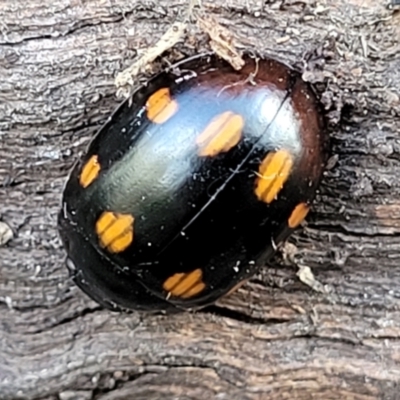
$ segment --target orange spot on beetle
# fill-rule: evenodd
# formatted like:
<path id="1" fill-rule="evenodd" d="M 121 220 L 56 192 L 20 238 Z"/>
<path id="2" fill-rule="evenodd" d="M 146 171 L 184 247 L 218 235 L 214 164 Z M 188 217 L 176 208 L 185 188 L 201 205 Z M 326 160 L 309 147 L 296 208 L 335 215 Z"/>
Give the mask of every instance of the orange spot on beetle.
<path id="1" fill-rule="evenodd" d="M 264 159 L 259 168 L 258 179 L 257 177 L 256 184 L 255 193 L 258 199 L 269 204 L 275 199 L 280 191 L 283 187 L 290 174 L 293 164 L 293 159 L 290 153 L 286 150 L 283 149 L 276 152 L 270 152 Z"/>
<path id="2" fill-rule="evenodd" d="M 310 207 L 304 202 L 297 205 L 292 212 L 288 220 L 288 226 L 291 228 L 295 228 L 304 220 L 310 209 Z"/>
<path id="3" fill-rule="evenodd" d="M 173 275 L 166 280 L 163 285 L 163 289 L 168 292 L 168 295 L 178 297 L 184 298 L 189 298 L 194 296 L 198 294 L 203 291 L 206 286 L 202 279 L 203 272 L 200 268 L 188 273 L 177 273 Z"/>
<path id="4" fill-rule="evenodd" d="M 97 177 L 100 171 L 101 167 L 97 155 L 93 155 L 86 163 L 83 167 L 80 175 L 79 180 L 80 185 L 84 188 L 88 187 Z"/>
<path id="5" fill-rule="evenodd" d="M 96 232 L 99 238 L 100 243 L 102 247 L 107 248 L 108 252 L 116 253 L 124 251 L 133 241 L 134 233 L 133 229 L 134 217 L 129 214 L 123 214 L 106 211 L 101 215 L 96 224 Z"/>
<path id="6" fill-rule="evenodd" d="M 179 107 L 177 101 L 173 100 L 171 96 L 169 88 L 161 88 L 149 97 L 146 103 L 147 116 L 149 120 L 157 124 L 161 124 L 165 122 L 174 115 L 177 111 Z"/>
<path id="7" fill-rule="evenodd" d="M 242 116 L 229 111 L 227 111 L 213 118 L 213 119 L 196 139 L 196 143 L 198 146 L 198 152 L 199 156 L 214 156 L 222 152 L 226 152 L 238 144 L 241 138 L 244 125 L 244 120 Z"/>

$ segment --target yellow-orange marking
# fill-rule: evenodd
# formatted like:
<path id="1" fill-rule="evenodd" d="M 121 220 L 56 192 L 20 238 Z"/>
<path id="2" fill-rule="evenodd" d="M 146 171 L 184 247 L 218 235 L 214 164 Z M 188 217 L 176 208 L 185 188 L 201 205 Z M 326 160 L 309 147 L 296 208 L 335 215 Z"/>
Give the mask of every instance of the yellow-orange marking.
<path id="1" fill-rule="evenodd" d="M 203 291 L 206 286 L 202 279 L 203 274 L 201 269 L 197 269 L 188 273 L 177 273 L 173 275 L 166 280 L 163 285 L 164 290 L 167 291 L 169 296 L 173 295 L 172 296 L 184 298 L 189 298 L 194 296 Z"/>
<path id="2" fill-rule="evenodd" d="M 304 203 L 299 203 L 294 209 L 288 220 L 288 225 L 290 228 L 294 228 L 298 226 L 305 218 L 308 213 L 310 208 L 307 204 L 303 202 Z"/>
<path id="3" fill-rule="evenodd" d="M 102 247 L 107 248 L 108 251 L 115 253 L 121 252 L 127 248 L 132 243 L 134 234 L 133 228 L 134 218 L 131 214 L 123 214 L 106 211 L 101 215 L 96 224 L 96 232 L 99 238 L 100 243 Z"/>
<path id="4" fill-rule="evenodd" d="M 282 188 L 283 188 L 284 184 L 288 178 L 293 164 L 293 160 L 291 154 L 283 149 L 276 152 L 269 152 L 259 167 L 258 179 L 257 177 L 255 192 L 259 200 L 270 203 L 275 199 Z"/>
<path id="5" fill-rule="evenodd" d="M 226 152 L 238 144 L 242 136 L 244 121 L 243 117 L 230 111 L 227 111 L 213 118 L 213 119 L 197 138 L 196 143 L 198 146 L 198 152 L 199 156 L 214 156 L 222 152 Z"/>
<path id="6" fill-rule="evenodd" d="M 91 184 L 97 177 L 100 171 L 101 167 L 98 160 L 98 156 L 97 155 L 93 155 L 86 163 L 82 169 L 81 175 L 80 175 L 79 179 L 80 185 L 84 188 L 85 188 Z"/>
<path id="7" fill-rule="evenodd" d="M 157 91 L 151 95 L 148 99 L 146 103 L 147 116 L 149 120 L 157 124 L 161 124 L 165 122 L 170 118 L 177 112 L 178 108 L 178 103 L 171 98 L 170 91 L 168 88 L 162 88 Z"/>

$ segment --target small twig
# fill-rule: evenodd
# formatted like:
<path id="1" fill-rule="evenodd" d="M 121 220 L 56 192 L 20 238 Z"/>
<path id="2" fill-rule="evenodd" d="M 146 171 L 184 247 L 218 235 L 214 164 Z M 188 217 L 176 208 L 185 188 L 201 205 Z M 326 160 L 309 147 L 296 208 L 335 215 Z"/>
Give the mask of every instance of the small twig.
<path id="1" fill-rule="evenodd" d="M 130 89 L 134 84 L 134 78 L 147 69 L 149 64 L 151 63 L 165 51 L 177 44 L 184 36 L 187 28 L 187 23 L 179 22 L 175 22 L 160 39 L 155 45 L 151 47 L 130 67 L 118 74 L 115 80 L 115 84 L 117 88 L 117 95 L 119 96 L 123 95 L 126 97 L 129 95 Z"/>
<path id="2" fill-rule="evenodd" d="M 212 17 L 207 17 L 197 16 L 197 23 L 201 30 L 208 34 L 211 40 L 209 45 L 216 54 L 230 63 L 234 69 L 239 70 L 244 66 L 244 61 L 241 54 L 237 51 L 236 46 L 237 45 L 233 34 L 226 28 L 221 25 Z"/>

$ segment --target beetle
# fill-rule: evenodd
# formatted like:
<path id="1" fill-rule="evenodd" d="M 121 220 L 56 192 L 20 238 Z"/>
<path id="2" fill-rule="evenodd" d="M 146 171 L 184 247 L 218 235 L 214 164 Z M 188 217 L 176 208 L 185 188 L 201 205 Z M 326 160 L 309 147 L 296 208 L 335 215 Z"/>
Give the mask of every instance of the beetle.
<path id="1" fill-rule="evenodd" d="M 132 309 L 154 311 L 164 310 L 195 309 L 211 304 L 257 272 L 275 252 L 277 244 L 285 240 L 307 215 L 321 179 L 327 157 L 328 138 L 318 100 L 310 86 L 291 68 L 275 60 L 245 56 L 245 65 L 239 72 L 214 54 L 202 54 L 182 60 L 149 79 L 147 83 L 139 87 L 115 112 L 95 136 L 83 157 L 76 162 L 65 186 L 58 222 L 60 234 L 68 255 L 67 264 L 77 285 L 99 303 L 114 310 Z"/>

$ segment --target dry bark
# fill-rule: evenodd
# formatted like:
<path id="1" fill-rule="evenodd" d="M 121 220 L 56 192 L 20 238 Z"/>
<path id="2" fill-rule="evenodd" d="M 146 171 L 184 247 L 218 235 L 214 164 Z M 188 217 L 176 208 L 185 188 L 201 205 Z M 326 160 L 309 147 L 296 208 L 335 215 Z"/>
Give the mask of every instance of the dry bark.
<path id="1" fill-rule="evenodd" d="M 268 2 L 252 0 L 203 1 L 203 7 L 239 38 L 247 50 L 257 50 L 303 69 L 305 78 L 316 82 L 329 116 L 334 158 L 322 184 L 314 211 L 289 242 L 297 247 L 294 262 L 288 263 L 278 257 L 247 285 L 207 310 L 170 316 L 114 313 L 101 309 L 70 282 L 63 262 L 65 255 L 57 235 L 56 220 L 63 184 L 70 167 L 99 125 L 117 105 L 113 77 L 136 59 L 137 52 L 153 44 L 186 9 L 186 0 L 91 0 L 24 0 L 0 0 L 0 219 L 12 227 L 15 237 L 0 249 L 0 400 L 29 399 L 104 399 L 400 399 L 400 178 L 400 72 L 400 14 L 373 0 L 303 1 Z M 207 47 L 206 38 L 198 31 L 177 47 L 186 54 Z M 320 284 L 313 290 L 298 279 L 297 266 L 309 266 Z"/>

